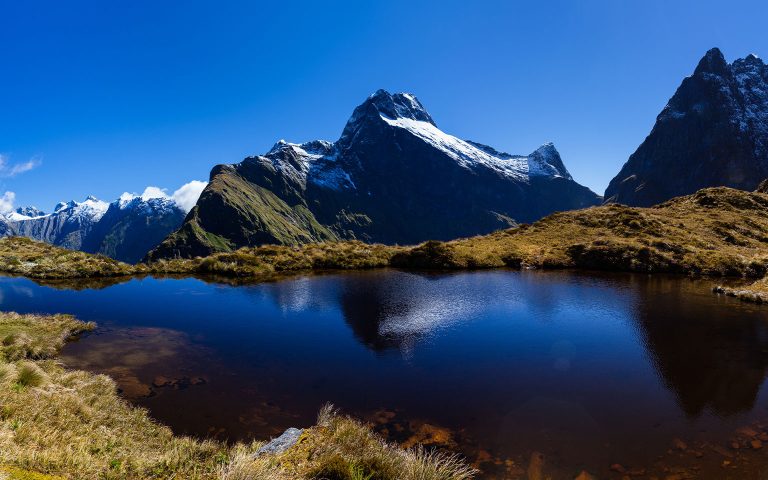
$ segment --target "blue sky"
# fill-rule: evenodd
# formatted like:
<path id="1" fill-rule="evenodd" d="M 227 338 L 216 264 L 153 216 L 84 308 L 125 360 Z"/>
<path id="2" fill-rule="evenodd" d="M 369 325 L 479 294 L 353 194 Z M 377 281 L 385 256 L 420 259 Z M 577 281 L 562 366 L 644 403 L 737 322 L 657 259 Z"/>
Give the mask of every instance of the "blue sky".
<path id="1" fill-rule="evenodd" d="M 148 184 L 172 191 L 192 179 L 206 180 L 213 164 L 237 162 L 247 155 L 266 152 L 276 140 L 337 139 L 353 108 L 378 88 L 416 93 L 443 131 L 513 153 L 527 154 L 546 141 L 554 141 L 575 179 L 600 193 L 650 130 L 659 111 L 709 47 L 720 46 L 729 61 L 753 52 L 768 58 L 768 37 L 765 33 L 766 3 L 758 1 L 528 1 L 388 1 L 374 2 L 201 2 L 197 1 L 127 2 L 30 1 L 1 3 L 0 18 L 0 192 L 15 191 L 17 205 L 34 204 L 47 210 L 60 200 L 81 199 L 90 194 L 111 201 L 124 191 L 141 192 Z"/>

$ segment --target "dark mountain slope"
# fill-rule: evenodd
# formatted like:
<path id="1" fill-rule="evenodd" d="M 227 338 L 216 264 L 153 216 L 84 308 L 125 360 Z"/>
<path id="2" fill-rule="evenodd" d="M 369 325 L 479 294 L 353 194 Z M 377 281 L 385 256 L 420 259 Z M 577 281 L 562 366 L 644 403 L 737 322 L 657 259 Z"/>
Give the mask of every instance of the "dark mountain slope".
<path id="1" fill-rule="evenodd" d="M 659 116 L 650 134 L 610 183 L 605 193 L 605 200 L 635 206 L 650 206 L 677 196 L 689 194 L 706 187 L 725 186 L 746 190 L 754 190 L 760 181 L 768 176 L 768 67 L 753 54 L 728 65 L 719 49 L 711 49 L 702 59 L 692 75 L 684 80 Z"/>
<path id="2" fill-rule="evenodd" d="M 313 141 L 302 144 L 279 142 L 264 156 L 250 157 L 235 165 L 219 165 L 212 170 L 209 184 L 180 230 L 169 237 L 151 254 L 149 258 L 188 257 L 262 244 L 292 245 L 323 240 L 358 239 L 368 242 L 411 244 L 428 239 L 448 239 L 486 233 L 522 222 L 534 221 L 554 211 L 586 207 L 598 203 L 601 199 L 588 189 L 574 182 L 553 145 L 547 144 L 527 156 L 505 154 L 487 146 L 458 139 L 439 130 L 420 102 L 410 94 L 389 94 L 381 89 L 355 109 L 338 142 Z"/>

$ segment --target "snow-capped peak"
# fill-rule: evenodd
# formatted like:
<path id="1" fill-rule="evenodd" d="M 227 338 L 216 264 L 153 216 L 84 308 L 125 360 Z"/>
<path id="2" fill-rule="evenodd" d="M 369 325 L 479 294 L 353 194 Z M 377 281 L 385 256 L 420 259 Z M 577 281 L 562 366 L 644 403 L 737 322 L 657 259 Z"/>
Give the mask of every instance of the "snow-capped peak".
<path id="1" fill-rule="evenodd" d="M 511 155 L 507 153 L 499 152 L 490 147 L 470 141 L 466 141 L 445 133 L 438 129 L 433 123 L 406 118 L 391 118 L 382 114 L 381 118 L 390 126 L 403 129 L 445 153 L 463 167 L 470 169 L 481 167 L 489 168 L 503 175 L 526 181 L 534 176 L 550 176 L 571 179 L 570 175 L 563 165 L 558 152 L 551 143 L 544 145 L 528 156 Z"/>
<path id="2" fill-rule="evenodd" d="M 29 206 L 27 207 L 17 207 L 14 211 L 7 214 L 5 216 L 6 219 L 12 221 L 19 221 L 32 219 L 36 218 L 40 218 L 46 216 L 44 212 L 37 208 L 33 206 Z"/>
<path id="3" fill-rule="evenodd" d="M 183 185 L 171 194 L 168 194 L 166 189 L 153 186 L 149 186 L 140 194 L 125 192 L 113 203 L 120 209 L 128 208 L 139 204 L 149 206 L 146 208 L 159 209 L 166 209 L 179 208 L 187 212 L 194 206 L 201 193 L 208 183 L 194 180 Z"/>
<path id="4" fill-rule="evenodd" d="M 137 196 L 127 192 L 122 193 L 116 202 L 119 208 L 124 208 L 131 202 L 135 199 L 138 198 Z"/>
<path id="5" fill-rule="evenodd" d="M 435 125 L 434 121 L 424 107 L 414 95 L 409 93 L 399 93 L 391 94 L 385 90 L 380 89 L 368 97 L 362 104 L 355 108 L 342 133 L 339 143 L 343 145 L 352 142 L 361 128 L 369 122 L 376 122 L 381 117 L 419 121 Z"/>
<path id="6" fill-rule="evenodd" d="M 67 213 L 70 217 L 83 219 L 87 218 L 97 222 L 104 214 L 107 210 L 109 206 L 108 202 L 101 201 L 92 196 L 88 196 L 83 202 L 77 202 L 73 200 L 68 202 L 61 202 L 56 205 L 52 214 L 44 215 L 47 216 L 58 214 Z"/>

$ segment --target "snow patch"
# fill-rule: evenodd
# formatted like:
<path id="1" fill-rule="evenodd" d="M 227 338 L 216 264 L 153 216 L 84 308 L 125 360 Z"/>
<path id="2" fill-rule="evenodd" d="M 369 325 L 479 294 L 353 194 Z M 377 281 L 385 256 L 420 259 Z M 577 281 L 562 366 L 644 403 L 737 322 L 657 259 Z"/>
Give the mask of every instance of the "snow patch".
<path id="1" fill-rule="evenodd" d="M 381 114 L 382 119 L 391 126 L 404 129 L 456 160 L 458 164 L 467 169 L 474 169 L 478 167 L 484 167 L 497 172 L 502 175 L 522 181 L 527 181 L 532 177 L 537 176 L 570 177 L 567 172 L 561 172 L 555 167 L 547 162 L 551 157 L 547 155 L 520 156 L 507 154 L 479 144 L 462 140 L 443 132 L 431 123 L 407 118 L 390 118 Z"/>

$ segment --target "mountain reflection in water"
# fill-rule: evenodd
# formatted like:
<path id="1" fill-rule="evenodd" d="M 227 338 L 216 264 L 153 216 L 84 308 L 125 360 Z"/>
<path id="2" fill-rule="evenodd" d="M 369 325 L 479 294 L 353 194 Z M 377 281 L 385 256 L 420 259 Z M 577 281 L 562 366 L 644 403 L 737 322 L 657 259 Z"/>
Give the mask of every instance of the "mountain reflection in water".
<path id="1" fill-rule="evenodd" d="M 501 470 L 525 463 L 534 450 L 545 454 L 548 466 L 559 466 L 569 474 L 578 466 L 600 472 L 613 463 L 648 465 L 667 452 L 672 438 L 720 443 L 729 439 L 737 426 L 768 417 L 764 380 L 768 358 L 768 309 L 710 294 L 710 281 L 674 277 L 622 274 L 499 271 L 432 274 L 385 270 L 290 278 L 276 282 L 236 287 L 194 279 L 136 279 L 71 291 L 59 282 L 52 289 L 21 278 L 0 279 L 1 309 L 25 312 L 63 312 L 100 323 L 96 333 L 66 347 L 61 358 L 68 366 L 113 374 L 127 396 L 180 433 L 231 439 L 272 436 L 287 427 L 311 425 L 320 406 L 329 400 L 346 412 L 374 421 L 379 431 L 397 441 L 441 442 L 474 458 L 489 458 Z"/>

